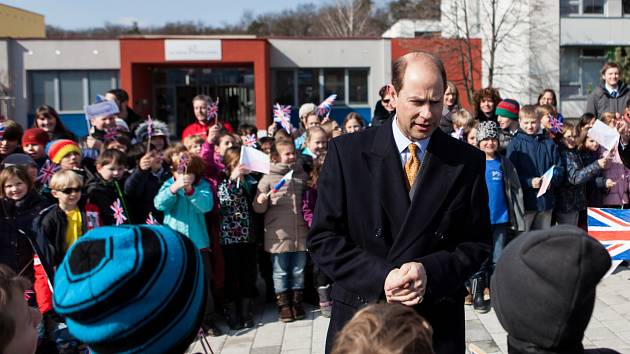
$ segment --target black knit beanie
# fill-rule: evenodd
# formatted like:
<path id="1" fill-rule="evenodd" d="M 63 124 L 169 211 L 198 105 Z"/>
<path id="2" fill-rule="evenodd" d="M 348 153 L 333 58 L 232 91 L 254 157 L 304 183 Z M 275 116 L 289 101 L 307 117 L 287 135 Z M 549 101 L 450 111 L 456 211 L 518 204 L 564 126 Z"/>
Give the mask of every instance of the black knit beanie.
<path id="1" fill-rule="evenodd" d="M 575 226 L 560 225 L 549 229 L 530 232 L 520 235 L 505 248 L 497 265 L 491 283 L 491 293 L 492 303 L 501 324 L 510 336 L 521 342 L 531 343 L 542 348 L 561 351 L 567 348 L 580 348 L 584 332 L 590 319 L 594 307 L 596 286 L 611 266 L 611 259 L 605 248 L 597 241 Z"/>

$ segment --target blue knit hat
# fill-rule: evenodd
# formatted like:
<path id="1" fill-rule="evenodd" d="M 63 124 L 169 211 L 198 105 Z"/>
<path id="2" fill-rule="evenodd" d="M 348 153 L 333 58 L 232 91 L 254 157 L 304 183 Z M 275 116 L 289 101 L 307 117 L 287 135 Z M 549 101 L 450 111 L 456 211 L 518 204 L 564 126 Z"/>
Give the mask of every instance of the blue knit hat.
<path id="1" fill-rule="evenodd" d="M 123 225 L 118 227 L 101 227 L 88 232 L 70 247 L 55 276 L 54 295 L 54 307 L 56 312 L 65 316 L 70 333 L 82 342 L 87 344 L 93 352 L 146 353 L 160 353 L 183 352 L 193 340 L 200 327 L 206 303 L 206 292 L 203 261 L 198 250 L 189 239 L 164 226 L 134 225 Z"/>

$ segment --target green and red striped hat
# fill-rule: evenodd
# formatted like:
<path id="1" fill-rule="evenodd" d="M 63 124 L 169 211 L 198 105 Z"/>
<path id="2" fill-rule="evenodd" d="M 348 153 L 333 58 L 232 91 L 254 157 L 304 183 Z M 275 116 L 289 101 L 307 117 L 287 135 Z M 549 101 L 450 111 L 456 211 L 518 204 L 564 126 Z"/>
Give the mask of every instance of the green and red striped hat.
<path id="1" fill-rule="evenodd" d="M 497 116 L 501 116 L 518 121 L 518 117 L 520 108 L 518 101 L 511 99 L 503 99 L 497 106 L 495 113 Z"/>

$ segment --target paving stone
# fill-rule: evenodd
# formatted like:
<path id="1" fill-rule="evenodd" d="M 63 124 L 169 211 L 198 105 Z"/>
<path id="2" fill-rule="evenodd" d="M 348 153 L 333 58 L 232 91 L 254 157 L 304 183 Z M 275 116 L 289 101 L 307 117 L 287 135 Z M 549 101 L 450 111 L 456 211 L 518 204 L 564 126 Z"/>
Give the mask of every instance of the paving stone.
<path id="1" fill-rule="evenodd" d="M 592 342 L 596 342 L 598 340 L 611 339 L 616 338 L 615 334 L 607 328 L 605 327 L 601 327 L 597 328 L 587 328 L 586 332 L 585 333 L 586 337 L 592 341 Z"/>
<path id="2" fill-rule="evenodd" d="M 281 350 L 281 346 L 270 346 L 266 347 L 262 347 L 252 348 L 250 352 L 250 354 L 280 354 Z"/>
<path id="3" fill-rule="evenodd" d="M 470 342 L 478 346 L 479 348 L 487 353 L 492 352 L 500 352 L 499 348 L 493 340 L 489 340 L 485 341 L 478 341 Z"/>
<path id="4" fill-rule="evenodd" d="M 483 341 L 492 340 L 491 336 L 479 320 L 470 320 L 466 322 L 466 341 L 471 342 Z"/>
<path id="5" fill-rule="evenodd" d="M 257 302 L 255 320 L 257 328 L 238 331 L 228 331 L 228 335 L 217 337 L 207 337 L 215 353 L 228 354 L 234 353 L 271 354 L 323 354 L 329 320 L 321 316 L 318 308 L 310 305 L 305 306 L 306 319 L 286 324 L 277 321 L 277 307 L 273 304 Z M 596 305 L 583 342 L 586 348 L 610 348 L 622 353 L 630 353 L 630 269 L 624 268 L 604 280 L 598 285 Z M 478 314 L 469 306 L 465 306 L 466 342 L 473 343 L 483 349 L 487 354 L 500 353 L 507 353 L 507 335 L 500 325 L 493 309 L 486 314 Z M 189 347 L 189 352 L 203 352 L 198 341 Z M 221 323 L 222 328 L 226 329 L 225 324 Z"/>

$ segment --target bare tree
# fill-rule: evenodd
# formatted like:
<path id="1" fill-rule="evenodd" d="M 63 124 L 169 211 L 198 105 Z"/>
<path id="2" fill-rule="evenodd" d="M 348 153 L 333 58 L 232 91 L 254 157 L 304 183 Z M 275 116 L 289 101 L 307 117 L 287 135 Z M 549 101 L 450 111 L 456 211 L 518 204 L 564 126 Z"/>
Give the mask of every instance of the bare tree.
<path id="1" fill-rule="evenodd" d="M 371 18 L 372 6 L 372 1 L 368 0 L 336 0 L 335 5 L 322 8 L 320 16 L 323 30 L 327 36 L 336 37 L 352 37 L 365 34 L 366 26 Z"/>
<path id="2" fill-rule="evenodd" d="M 475 73 L 474 63 L 476 58 L 473 55 L 473 28 L 470 17 L 468 5 L 466 0 L 457 0 L 452 3 L 451 7 L 448 12 L 443 14 L 454 28 L 455 37 L 458 41 L 457 42 L 456 52 L 459 58 L 462 82 L 465 89 L 468 102 L 472 103 L 475 86 Z"/>
<path id="3" fill-rule="evenodd" d="M 513 0 L 487 0 L 481 1 L 459 0 L 450 0 L 450 7 L 443 8 L 442 15 L 452 30 L 450 36 L 459 39 L 461 43 L 457 53 L 462 59 L 462 74 L 468 97 L 472 96 L 475 84 L 473 75 L 471 41 L 475 38 L 480 38 L 484 40 L 484 53 L 482 60 L 487 70 L 485 78 L 488 86 L 494 87 L 497 77 L 509 76 L 516 72 L 523 58 L 515 57 L 505 60 L 505 54 L 525 45 L 534 53 L 542 51 L 549 43 L 539 40 L 546 37 L 550 32 L 535 14 L 541 12 L 545 5 L 543 0 L 531 0 L 527 1 Z M 533 53 L 527 59 L 529 67 L 534 67 L 539 59 Z M 544 75 L 539 74 L 536 79 L 543 79 Z M 544 63 L 540 65 L 540 70 L 544 70 Z M 503 60 L 498 59 L 502 56 Z"/>

